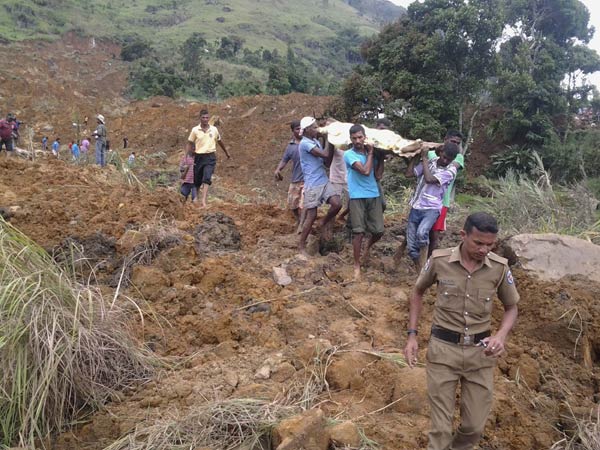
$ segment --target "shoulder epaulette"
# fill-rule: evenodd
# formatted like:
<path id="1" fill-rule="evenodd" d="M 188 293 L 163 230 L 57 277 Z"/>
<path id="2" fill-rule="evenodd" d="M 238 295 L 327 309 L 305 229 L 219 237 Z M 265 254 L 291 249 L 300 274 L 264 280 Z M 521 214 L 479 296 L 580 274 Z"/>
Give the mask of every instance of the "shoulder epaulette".
<path id="1" fill-rule="evenodd" d="M 453 250 L 453 248 L 449 248 L 445 249 L 437 249 L 433 251 L 431 257 L 434 258 L 440 257 L 449 256 L 452 254 Z"/>
<path id="2" fill-rule="evenodd" d="M 489 252 L 488 255 L 487 255 L 490 260 L 500 263 L 504 265 L 508 265 L 508 259 L 507 259 L 496 254 L 492 252 Z"/>

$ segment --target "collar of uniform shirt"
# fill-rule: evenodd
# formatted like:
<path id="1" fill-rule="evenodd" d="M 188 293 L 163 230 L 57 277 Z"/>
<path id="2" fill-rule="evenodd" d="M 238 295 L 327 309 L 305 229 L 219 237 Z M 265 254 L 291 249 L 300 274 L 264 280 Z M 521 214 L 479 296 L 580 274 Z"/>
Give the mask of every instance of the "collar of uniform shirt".
<path id="1" fill-rule="evenodd" d="M 449 258 L 448 262 L 459 262 L 464 266 L 462 263 L 462 256 L 460 250 L 462 244 L 460 244 L 452 249 L 452 253 Z M 487 255 L 486 256 L 483 263 L 489 267 L 492 267 L 491 263 Z"/>

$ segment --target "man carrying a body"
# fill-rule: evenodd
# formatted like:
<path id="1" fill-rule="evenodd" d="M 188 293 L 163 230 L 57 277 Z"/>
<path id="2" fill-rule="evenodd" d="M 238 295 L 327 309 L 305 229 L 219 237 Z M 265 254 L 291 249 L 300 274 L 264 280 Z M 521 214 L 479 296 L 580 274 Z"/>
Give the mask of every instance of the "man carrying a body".
<path id="1" fill-rule="evenodd" d="M 456 178 L 449 183 L 443 198 L 439 217 L 432 227 L 430 234 L 429 256 L 432 252 L 432 251 L 439 247 L 439 243 L 441 238 L 441 234 L 446 230 L 446 216 L 451 202 L 452 192 Z M 444 144 L 450 142 L 459 146 L 459 152 L 452 163 L 456 166 L 458 172 L 459 171 L 465 168 L 464 157 L 462 153 L 462 142 L 463 136 L 458 130 L 448 130 L 444 139 Z M 439 154 L 444 145 L 442 145 L 435 150 L 431 150 L 427 153 L 430 160 L 440 156 Z"/>
<path id="2" fill-rule="evenodd" d="M 418 177 L 417 185 L 410 203 L 411 208 L 408 220 L 406 238 L 408 252 L 419 273 L 427 258 L 429 242 L 429 232 L 439 216 L 442 205 L 442 200 L 449 183 L 455 179 L 457 172 L 456 166 L 451 163 L 459 152 L 459 147 L 455 144 L 447 142 L 442 148 L 440 156 L 428 161 L 428 149 L 424 148 L 421 153 L 421 161 L 415 168 L 415 162 L 417 158 L 413 158 L 409 164 L 406 173 L 406 177 Z"/>
<path id="3" fill-rule="evenodd" d="M 496 242 L 498 228 L 496 219 L 488 214 L 479 212 L 469 215 L 461 232 L 462 243 L 454 248 L 434 251 L 418 278 L 410 299 L 408 337 L 404 352 L 405 358 L 411 368 L 417 363 L 418 347 L 418 323 L 425 291 L 433 284 L 437 284 L 437 298 L 434 308 L 430 340 L 427 352 L 427 363 L 426 370 L 431 417 L 428 450 L 471 450 L 478 442 L 483 432 L 493 399 L 493 378 L 498 356 L 504 352 L 506 338 L 517 320 L 519 295 L 506 259 L 491 252 Z M 490 332 L 493 299 L 496 294 L 503 304 L 504 312 L 499 328 L 494 335 Z M 456 397 L 456 388 L 459 381 L 461 387 L 460 426 L 453 435 L 453 422 Z"/>
<path id="4" fill-rule="evenodd" d="M 329 181 L 324 164 L 324 159 L 330 159 L 331 155 L 323 149 L 317 138 L 318 134 L 316 120 L 312 117 L 304 117 L 301 121 L 302 140 L 299 145 L 300 160 L 304 179 L 304 199 L 303 208 L 306 214 L 299 242 L 299 253 L 306 255 L 306 241 L 317 215 L 317 208 L 323 203 L 327 203 L 331 206 L 325 216 L 320 220 L 319 228 L 323 229 L 337 214 L 341 207 L 340 196 L 336 194 L 334 188 Z"/>
<path id="5" fill-rule="evenodd" d="M 216 166 L 216 148 L 217 142 L 229 159 L 230 155 L 220 136 L 218 129 L 214 126 L 209 124 L 210 116 L 207 109 L 200 110 L 200 124 L 192 129 L 188 138 L 187 149 L 195 151 L 194 172 L 194 184 L 198 190 L 202 185 L 202 208 L 207 208 L 207 200 L 208 188 L 212 183 L 211 179 Z"/>
<path id="6" fill-rule="evenodd" d="M 382 237 L 384 229 L 382 203 L 380 199 L 380 193 L 376 179 L 381 178 L 383 170 L 382 160 L 374 158 L 374 149 L 372 145 L 365 143 L 365 131 L 362 125 L 353 125 L 349 131 L 353 147 L 344 153 L 348 182 L 350 219 L 353 235 L 354 278 L 360 280 L 360 273 L 361 251 L 364 234 L 368 232 L 370 236 L 367 242 L 364 254 L 364 261 L 368 260 L 371 246 Z"/>
<path id="7" fill-rule="evenodd" d="M 290 125 L 293 135 L 285 150 L 282 158 L 275 171 L 275 178 L 277 182 L 283 180 L 283 176 L 281 172 L 285 167 L 289 161 L 292 161 L 292 174 L 290 184 L 288 190 L 288 196 L 287 200 L 289 209 L 292 211 L 296 220 L 296 225 L 299 233 L 302 225 L 303 213 L 301 206 L 302 194 L 304 183 L 304 179 L 300 162 L 299 145 L 302 138 L 300 125 L 300 121 L 294 119 Z"/>

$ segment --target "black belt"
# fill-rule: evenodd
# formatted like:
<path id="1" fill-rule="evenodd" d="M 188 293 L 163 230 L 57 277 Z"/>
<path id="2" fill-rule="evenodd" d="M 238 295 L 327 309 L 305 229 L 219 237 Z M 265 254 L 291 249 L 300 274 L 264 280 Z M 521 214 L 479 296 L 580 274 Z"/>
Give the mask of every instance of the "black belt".
<path id="1" fill-rule="evenodd" d="M 471 335 L 467 335 L 435 326 L 433 326 L 431 330 L 431 335 L 439 339 L 450 343 L 464 345 L 476 345 L 482 340 L 490 336 L 491 332 L 488 330 L 477 334 Z"/>

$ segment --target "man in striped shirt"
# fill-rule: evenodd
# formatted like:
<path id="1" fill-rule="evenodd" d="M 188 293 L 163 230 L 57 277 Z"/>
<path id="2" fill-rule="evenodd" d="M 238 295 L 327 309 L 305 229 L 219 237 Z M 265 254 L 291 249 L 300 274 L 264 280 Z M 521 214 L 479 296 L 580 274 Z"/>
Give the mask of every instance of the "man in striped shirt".
<path id="1" fill-rule="evenodd" d="M 429 233 L 433 225 L 439 217 L 443 198 L 449 184 L 455 179 L 457 172 L 456 166 L 451 163 L 459 152 L 459 148 L 455 143 L 448 142 L 443 145 L 440 156 L 428 161 L 428 148 L 424 148 L 420 157 L 421 161 L 415 166 L 416 157 L 409 163 L 406 174 L 407 177 L 417 177 L 417 186 L 410 202 L 411 208 L 408 220 L 406 237 L 407 241 L 408 254 L 415 263 L 418 272 L 420 272 L 428 256 L 429 238 Z"/>

